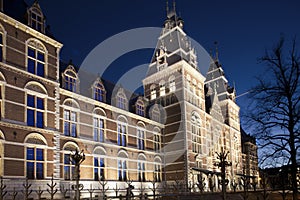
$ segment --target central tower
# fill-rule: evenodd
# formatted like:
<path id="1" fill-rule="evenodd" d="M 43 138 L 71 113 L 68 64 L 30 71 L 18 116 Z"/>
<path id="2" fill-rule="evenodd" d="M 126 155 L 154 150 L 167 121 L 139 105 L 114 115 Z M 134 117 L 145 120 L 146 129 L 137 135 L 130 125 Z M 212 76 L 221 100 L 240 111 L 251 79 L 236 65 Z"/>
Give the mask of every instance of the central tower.
<path id="1" fill-rule="evenodd" d="M 234 89 L 229 87 L 218 59 L 211 59 L 211 65 L 207 73 L 207 77 L 204 77 L 199 70 L 196 53 L 192 45 L 190 40 L 184 31 L 184 20 L 176 14 L 175 3 L 170 11 L 167 5 L 167 18 L 164 23 L 160 36 L 145 78 L 143 81 L 144 91 L 144 96 L 150 100 L 150 114 L 152 110 L 158 110 L 160 114 L 159 121 L 165 125 L 161 150 L 164 156 L 164 181 L 170 183 L 179 181 L 187 190 L 187 186 L 192 184 L 192 188 L 196 188 L 201 176 L 206 176 L 206 187 L 209 188 L 209 184 L 214 184 L 216 189 L 218 186 L 218 179 L 219 169 L 214 166 L 217 157 L 216 152 L 220 152 L 224 149 L 230 152 L 228 159 L 233 163 L 231 168 L 226 170 L 229 180 L 232 180 L 237 172 L 237 168 L 241 165 L 241 143 L 239 125 L 239 108 L 234 101 L 235 96 Z M 230 116 L 234 109 L 235 116 Z"/>

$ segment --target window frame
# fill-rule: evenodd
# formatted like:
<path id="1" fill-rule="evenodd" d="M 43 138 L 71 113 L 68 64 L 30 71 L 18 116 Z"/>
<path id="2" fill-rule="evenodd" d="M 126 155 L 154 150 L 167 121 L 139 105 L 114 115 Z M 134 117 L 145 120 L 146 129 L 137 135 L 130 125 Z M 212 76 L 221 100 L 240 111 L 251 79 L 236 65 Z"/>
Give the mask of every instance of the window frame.
<path id="1" fill-rule="evenodd" d="M 118 121 L 117 124 L 117 145 L 120 146 L 126 147 L 127 146 L 128 138 L 127 140 L 128 133 L 127 135 L 128 131 L 128 127 L 127 123 L 121 122 Z M 122 130 L 122 131 L 121 133 L 120 130 Z M 124 131 L 125 129 L 125 132 L 122 132 Z"/>
<path id="2" fill-rule="evenodd" d="M 121 181 L 127 181 L 128 173 L 128 164 L 126 159 L 122 158 L 118 158 L 117 163 L 117 171 L 118 169 L 117 173 L 118 179 L 116 180 Z"/>
<path id="3" fill-rule="evenodd" d="M 24 158 L 25 162 L 25 168 L 24 172 L 25 172 L 27 178 L 31 180 L 41 180 L 45 179 L 46 175 L 47 167 L 47 148 L 46 144 L 38 144 L 26 143 L 25 141 L 26 145 L 24 146 L 25 154 Z M 29 172 L 28 167 L 28 163 L 33 163 L 33 169 L 32 176 L 34 177 L 29 177 L 28 174 Z M 34 159 L 28 159 L 28 148 L 33 149 L 34 155 L 33 153 Z M 38 176 L 39 172 L 37 170 L 37 164 L 42 164 L 42 177 L 40 177 Z M 37 157 L 37 150 L 42 150 L 42 160 L 38 160 Z M 39 139 L 39 140 L 43 141 L 40 139 Z"/>
<path id="4" fill-rule="evenodd" d="M 105 118 L 99 115 L 94 115 L 93 118 L 93 141 L 98 142 L 104 142 L 105 140 Z M 97 123 L 98 126 L 95 126 L 95 121 L 96 119 Z M 100 126 L 98 125 L 102 124 L 102 126 Z"/>
<path id="5" fill-rule="evenodd" d="M 47 50 L 43 43 L 36 39 L 31 39 L 27 41 L 26 46 L 26 62 L 27 72 L 44 78 L 47 77 L 48 73 L 48 55 Z M 42 65 L 43 67 L 42 74 L 39 73 L 41 73 L 39 70 Z M 42 57 L 38 56 L 40 55 L 44 55 Z"/>
<path id="6" fill-rule="evenodd" d="M 105 158 L 101 155 L 94 155 L 93 158 L 93 171 L 94 181 L 101 181 L 105 180 Z M 97 166 L 96 163 L 96 158 L 97 160 Z M 101 164 L 102 162 L 103 164 L 103 165 Z M 97 176 L 96 174 L 97 172 Z"/>
<path id="7" fill-rule="evenodd" d="M 93 96 L 94 100 L 102 102 L 103 102 L 107 101 L 105 99 L 106 95 L 106 91 L 103 84 L 99 81 L 98 81 L 94 84 L 93 89 Z"/>
<path id="8" fill-rule="evenodd" d="M 66 136 L 71 137 L 78 138 L 78 134 L 79 132 L 78 128 L 79 128 L 78 124 L 79 120 L 79 114 L 78 116 L 79 111 L 77 110 L 64 107 L 63 110 L 63 118 L 62 116 L 63 122 L 63 131 L 62 131 L 65 137 Z M 69 112 L 69 119 L 66 119 L 65 116 L 66 116 L 65 113 L 68 112 Z M 72 119 L 72 114 L 75 114 L 75 121 L 73 120 Z M 68 132 L 66 132 L 66 123 L 68 123 Z M 73 127 L 75 127 L 75 133 L 73 133 Z M 75 125 L 75 126 L 72 125 L 76 124 Z"/>

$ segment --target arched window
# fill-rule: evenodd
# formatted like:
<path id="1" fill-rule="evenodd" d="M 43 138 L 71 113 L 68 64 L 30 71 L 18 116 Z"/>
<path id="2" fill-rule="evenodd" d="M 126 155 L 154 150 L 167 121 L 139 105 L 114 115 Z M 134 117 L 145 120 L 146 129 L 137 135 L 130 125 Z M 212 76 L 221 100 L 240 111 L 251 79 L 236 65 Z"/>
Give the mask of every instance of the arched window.
<path id="1" fill-rule="evenodd" d="M 156 99 L 156 90 L 155 85 L 151 85 L 150 90 L 150 100 L 152 100 Z"/>
<path id="2" fill-rule="evenodd" d="M 171 92 L 175 92 L 176 88 L 175 81 L 175 76 L 172 75 L 169 79 L 169 91 Z"/>
<path id="3" fill-rule="evenodd" d="M 145 116 L 145 111 L 144 102 L 142 100 L 138 100 L 136 104 L 136 114 L 140 115 L 141 116 Z"/>
<path id="4" fill-rule="evenodd" d="M 142 154 L 141 153 L 138 157 L 138 162 L 137 166 L 138 172 L 138 181 L 140 182 L 144 182 L 146 181 L 145 168 L 145 163 L 146 159 L 144 155 Z"/>
<path id="5" fill-rule="evenodd" d="M 35 74 L 44 78 L 47 72 L 46 67 L 46 62 L 47 54 L 45 46 L 39 41 L 35 39 L 32 39 L 27 42 L 27 69 L 29 73 Z"/>
<path id="6" fill-rule="evenodd" d="M 160 122 L 160 112 L 158 106 L 154 106 L 151 112 L 151 119 L 157 122 Z"/>
<path id="7" fill-rule="evenodd" d="M 36 133 L 36 134 L 32 133 L 25 138 L 26 150 L 26 177 L 29 179 L 44 179 L 45 174 L 46 170 L 46 149 L 45 151 L 47 144 L 45 138 L 41 135 Z"/>
<path id="8" fill-rule="evenodd" d="M 138 125 L 137 128 L 137 146 L 139 150 L 145 150 L 145 130 L 144 125 Z"/>
<path id="9" fill-rule="evenodd" d="M 71 99 L 67 99 L 63 104 L 64 105 L 63 112 L 63 132 L 65 136 L 77 137 L 78 133 L 78 116 L 79 106 L 77 102 Z"/>
<path id="10" fill-rule="evenodd" d="M 98 108 L 96 108 L 94 112 L 93 122 L 94 128 L 93 135 L 94 141 L 99 142 L 104 142 L 105 140 L 105 113 L 102 109 Z"/>
<path id="11" fill-rule="evenodd" d="M 127 181 L 127 160 L 128 156 L 126 152 L 123 151 L 118 154 L 118 161 L 117 159 L 118 165 L 118 180 L 121 181 Z"/>
<path id="12" fill-rule="evenodd" d="M 96 148 L 94 152 L 94 180 L 97 181 L 101 180 L 105 180 L 105 157 L 104 159 L 105 154 L 106 154 L 104 149 L 100 148 Z"/>
<path id="13" fill-rule="evenodd" d="M 165 81 L 161 80 L 163 81 L 160 81 L 159 85 L 160 89 L 160 96 L 165 96 L 166 92 L 165 91 Z"/>
<path id="14" fill-rule="evenodd" d="M 125 95 L 123 91 L 123 89 L 121 89 L 117 94 L 117 107 L 125 110 L 127 109 L 127 100 Z"/>
<path id="15" fill-rule="evenodd" d="M 78 81 L 78 76 L 77 76 L 75 68 L 73 66 L 69 65 L 63 74 L 63 88 L 72 92 L 77 92 L 77 88 L 79 80 Z"/>
<path id="16" fill-rule="evenodd" d="M 105 102 L 105 96 L 106 92 L 104 87 L 102 83 L 98 80 L 94 85 L 93 90 L 93 95 L 94 99 L 98 101 Z"/>
<path id="17" fill-rule="evenodd" d="M 153 141 L 154 139 L 153 143 L 153 147 L 155 152 L 159 152 L 161 148 L 161 138 L 160 134 L 159 129 L 156 128 L 154 131 L 153 136 Z"/>
<path id="18" fill-rule="evenodd" d="M 161 163 L 162 163 L 160 158 L 158 157 L 157 156 L 154 160 L 154 181 L 157 182 L 161 182 L 161 177 L 162 175 L 161 172 L 162 174 L 161 169 Z"/>
<path id="19" fill-rule="evenodd" d="M 79 150 L 78 146 L 74 143 L 73 142 L 69 142 L 65 144 L 63 148 L 64 155 L 63 157 L 64 161 L 63 166 L 64 180 L 75 180 L 75 166 L 71 158 L 71 156 L 76 150 L 79 151 Z"/>
<path id="20" fill-rule="evenodd" d="M 3 117 L 4 118 L 5 111 L 4 113 L 5 106 L 4 104 L 5 94 L 5 88 L 6 82 L 5 78 L 1 72 L 0 73 L 0 121 Z"/>
<path id="21" fill-rule="evenodd" d="M 127 120 L 125 119 L 126 118 L 120 117 L 117 123 L 117 136 L 118 134 L 117 142 L 119 146 L 121 146 L 126 147 L 127 145 Z"/>
<path id="22" fill-rule="evenodd" d="M 191 123 L 192 141 L 192 151 L 195 153 L 202 153 L 201 148 L 202 141 L 201 140 L 201 120 L 199 115 L 195 112 L 193 112 L 191 118 L 192 116 Z"/>
<path id="23" fill-rule="evenodd" d="M 43 87 L 40 83 L 34 82 L 30 82 L 25 85 L 26 93 L 26 101 L 25 99 L 26 105 L 26 121 L 28 126 L 31 126 L 39 128 L 44 128 L 44 127 L 47 123 L 46 107 L 47 103 L 47 92 L 44 86 Z"/>

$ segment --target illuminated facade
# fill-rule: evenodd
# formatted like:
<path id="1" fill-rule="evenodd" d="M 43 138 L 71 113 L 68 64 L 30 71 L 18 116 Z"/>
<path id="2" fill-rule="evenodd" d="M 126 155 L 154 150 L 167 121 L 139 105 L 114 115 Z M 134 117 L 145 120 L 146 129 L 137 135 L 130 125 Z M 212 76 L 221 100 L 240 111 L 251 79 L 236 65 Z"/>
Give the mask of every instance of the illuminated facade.
<path id="1" fill-rule="evenodd" d="M 213 59 L 205 78 L 197 68 L 197 57 L 183 30 L 183 20 L 177 16 L 175 10 L 170 11 L 166 20 L 147 74 L 143 82 L 145 92 L 143 96 L 133 95 L 121 87 L 113 85 L 99 77 L 95 78 L 88 91 L 81 91 L 77 68 L 71 63 L 65 65 L 60 63 L 60 51 L 63 45 L 54 39 L 45 25 L 45 18 L 37 1 L 29 8 L 23 7 L 26 11 L 22 18 L 6 13 L 5 0 L 0 15 L 0 59 L 0 106 L 1 110 L 0 131 L 0 176 L 11 181 L 7 184 L 11 188 L 21 185 L 27 176 L 35 188 L 39 186 L 46 188 L 46 184 L 52 177 L 61 184 L 69 184 L 74 178 L 73 166 L 70 157 L 71 151 L 84 150 L 86 158 L 81 167 L 81 179 L 86 188 L 91 184 L 98 184 L 98 180 L 106 180 L 112 189 L 117 183 L 120 188 L 127 188 L 126 182 L 131 181 L 138 186 L 142 182 L 146 187 L 152 181 L 169 184 L 179 179 L 185 185 L 192 184 L 196 186 L 200 172 L 217 183 L 218 169 L 213 165 L 216 160 L 215 152 L 225 149 L 230 152 L 228 159 L 232 162 L 232 167 L 228 168 L 227 175 L 231 181 L 242 167 L 241 137 L 238 106 L 235 102 L 235 88 L 230 88 L 217 58 Z"/>

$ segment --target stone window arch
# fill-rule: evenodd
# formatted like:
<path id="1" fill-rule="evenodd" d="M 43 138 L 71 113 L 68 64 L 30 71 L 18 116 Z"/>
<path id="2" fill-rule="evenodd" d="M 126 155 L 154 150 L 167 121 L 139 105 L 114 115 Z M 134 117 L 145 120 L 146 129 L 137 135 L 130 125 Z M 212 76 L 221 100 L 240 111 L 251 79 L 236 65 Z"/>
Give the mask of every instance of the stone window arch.
<path id="1" fill-rule="evenodd" d="M 27 70 L 28 72 L 36 75 L 42 77 L 47 77 L 48 70 L 47 63 L 47 55 L 48 53 L 46 48 L 44 44 L 38 40 L 32 38 L 26 41 L 26 62 Z"/>

